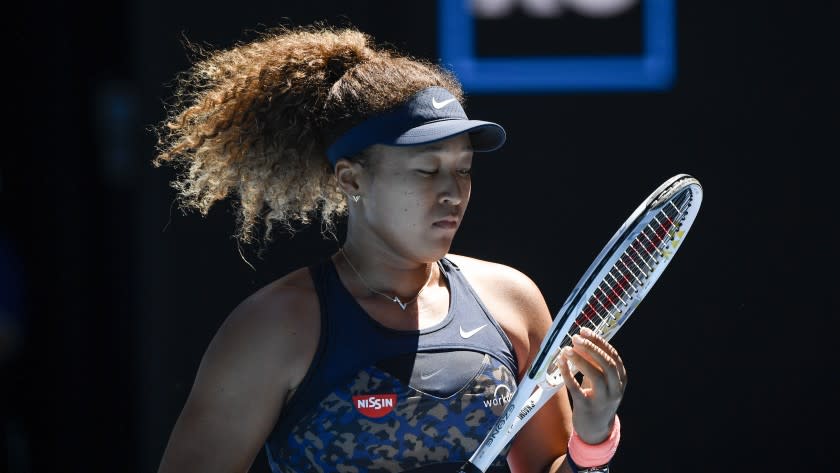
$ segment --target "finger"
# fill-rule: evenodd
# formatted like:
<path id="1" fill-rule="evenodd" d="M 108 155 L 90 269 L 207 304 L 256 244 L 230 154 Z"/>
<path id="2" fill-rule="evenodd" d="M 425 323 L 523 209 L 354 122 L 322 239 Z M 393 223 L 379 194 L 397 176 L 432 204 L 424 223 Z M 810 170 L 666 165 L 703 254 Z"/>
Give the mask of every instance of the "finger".
<path id="1" fill-rule="evenodd" d="M 601 390 L 608 392 L 605 375 L 598 364 L 592 361 L 592 359 L 582 353 L 586 348 L 579 346 L 573 344 L 567 356 L 584 376 L 589 378 L 592 383 L 595 390 Z"/>
<path id="2" fill-rule="evenodd" d="M 613 346 L 605 339 L 589 328 L 581 328 L 580 335 L 591 340 L 594 344 L 606 352 L 616 362 L 619 378 L 623 386 L 627 383 L 627 373 L 623 362 L 616 348 Z"/>
<path id="3" fill-rule="evenodd" d="M 626 387 L 628 380 L 627 372 L 624 364 L 623 361 L 619 355 L 616 359 L 618 363 L 619 371 L 618 369 L 620 379 L 622 383 L 623 386 Z"/>
<path id="4" fill-rule="evenodd" d="M 618 359 L 619 357 L 618 351 L 604 338 L 591 329 L 585 327 L 580 330 L 579 335 L 591 341 L 596 346 L 603 350 L 608 355 L 614 359 Z"/>
<path id="5" fill-rule="evenodd" d="M 607 389 L 611 392 L 621 392 L 621 383 L 618 366 L 616 360 L 612 357 L 608 355 L 605 351 L 590 340 L 578 335 L 572 336 L 572 341 L 575 347 L 586 350 L 587 355 L 599 366 L 605 377 Z"/>
<path id="6" fill-rule="evenodd" d="M 558 368 L 563 379 L 566 387 L 573 399 L 581 399 L 585 396 L 580 385 L 571 370 L 569 364 L 570 360 L 568 354 L 573 351 L 569 346 L 561 350 L 560 356 L 557 359 Z"/>

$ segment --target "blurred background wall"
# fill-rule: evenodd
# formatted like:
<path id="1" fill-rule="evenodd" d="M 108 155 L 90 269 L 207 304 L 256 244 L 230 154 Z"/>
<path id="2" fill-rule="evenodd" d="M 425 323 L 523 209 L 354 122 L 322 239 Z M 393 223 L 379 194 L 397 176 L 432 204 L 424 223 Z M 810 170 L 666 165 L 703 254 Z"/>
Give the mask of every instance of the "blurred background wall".
<path id="1" fill-rule="evenodd" d="M 692 173 L 705 187 L 705 201 L 685 246 L 627 326 L 613 340 L 628 365 L 631 380 L 621 408 L 623 433 L 614 471 L 780 471 L 826 467 L 836 433 L 828 420 L 836 377 L 826 336 L 836 311 L 836 294 L 814 289 L 813 280 L 837 281 L 832 271 L 804 274 L 803 263 L 837 242 L 830 225 L 837 210 L 816 210 L 802 188 L 830 189 L 833 180 L 820 164 L 837 159 L 836 145 L 824 146 L 816 138 L 838 135 L 826 105 L 838 92 L 827 67 L 838 58 L 828 26 L 836 7 L 825 2 L 684 2 L 673 2 L 674 68 L 646 87 L 483 87 L 467 90 L 467 113 L 504 124 L 510 137 L 503 150 L 476 159 L 472 203 L 452 251 L 512 265 L 534 278 L 554 311 L 606 241 L 645 195 L 673 173 Z M 266 26 L 307 24 L 321 19 L 335 25 L 352 24 L 407 53 L 433 60 L 441 59 L 441 4 L 435 1 L 144 1 L 92 3 L 32 2 L 6 17 L 11 27 L 5 68 L 7 151 L 0 159 L 0 259 L 3 468 L 11 472 L 154 472 L 208 342 L 234 305 L 262 285 L 337 248 L 336 242 L 322 238 L 317 224 L 290 237 L 280 234 L 262 257 L 246 247 L 243 261 L 232 238 L 235 222 L 230 204 L 217 205 L 207 217 L 182 213 L 173 205 L 172 170 L 151 167 L 155 138 L 149 128 L 162 119 L 175 74 L 190 65 L 181 38 L 224 48 Z M 586 12 L 584 1 L 555 2 L 547 11 L 515 6 L 472 18 L 475 57 L 635 57 L 645 52 L 644 1 L 628 4 L 607 15 Z M 262 452 L 251 471 L 268 471 Z"/>

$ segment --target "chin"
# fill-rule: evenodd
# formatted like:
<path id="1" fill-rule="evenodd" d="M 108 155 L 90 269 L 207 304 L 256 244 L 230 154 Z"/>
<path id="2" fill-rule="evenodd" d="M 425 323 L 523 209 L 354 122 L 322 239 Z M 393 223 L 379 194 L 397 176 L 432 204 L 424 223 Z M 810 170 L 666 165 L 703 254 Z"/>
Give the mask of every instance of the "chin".
<path id="1" fill-rule="evenodd" d="M 445 242 L 436 242 L 439 244 L 431 245 L 424 251 L 420 255 L 421 259 L 425 262 L 435 262 L 443 258 L 447 254 L 449 253 L 452 242 L 450 238 Z"/>

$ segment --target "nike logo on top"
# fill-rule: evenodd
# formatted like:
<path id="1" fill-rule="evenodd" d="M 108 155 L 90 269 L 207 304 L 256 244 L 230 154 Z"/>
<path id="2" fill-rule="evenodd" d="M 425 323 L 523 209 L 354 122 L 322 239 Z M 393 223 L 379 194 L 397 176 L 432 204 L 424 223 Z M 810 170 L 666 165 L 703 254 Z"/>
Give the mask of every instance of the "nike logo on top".
<path id="1" fill-rule="evenodd" d="M 450 103 L 455 101 L 457 99 L 453 98 L 452 98 L 438 102 L 433 96 L 432 100 L 432 104 L 435 109 L 440 109 L 444 107 Z"/>
<path id="2" fill-rule="evenodd" d="M 463 327 L 459 326 L 460 334 L 462 338 L 467 339 L 471 337 L 477 333 L 484 328 L 488 324 L 484 324 L 484 325 L 469 331 L 464 331 Z"/>
<path id="3" fill-rule="evenodd" d="M 445 367 L 443 367 L 433 372 L 428 374 L 424 373 L 421 372 L 420 377 L 422 380 L 426 380 L 434 376 L 439 373 L 445 369 Z"/>

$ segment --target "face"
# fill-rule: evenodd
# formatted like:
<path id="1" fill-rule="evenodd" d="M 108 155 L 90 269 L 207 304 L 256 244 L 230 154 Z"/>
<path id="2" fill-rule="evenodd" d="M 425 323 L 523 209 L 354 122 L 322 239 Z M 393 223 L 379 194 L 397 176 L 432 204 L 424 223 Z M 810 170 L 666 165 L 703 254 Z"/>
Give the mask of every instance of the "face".
<path id="1" fill-rule="evenodd" d="M 442 141 L 420 146 L 398 147 L 375 145 L 370 151 L 369 169 L 362 169 L 359 174 L 358 185 L 363 200 L 362 205 L 351 205 L 351 217 L 353 225 L 364 225 L 367 236 L 401 254 L 420 261 L 436 261 L 448 252 L 455 234 L 463 218 L 470 196 L 473 152 L 469 138 L 465 133 Z"/>

